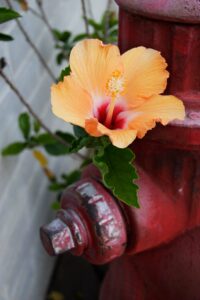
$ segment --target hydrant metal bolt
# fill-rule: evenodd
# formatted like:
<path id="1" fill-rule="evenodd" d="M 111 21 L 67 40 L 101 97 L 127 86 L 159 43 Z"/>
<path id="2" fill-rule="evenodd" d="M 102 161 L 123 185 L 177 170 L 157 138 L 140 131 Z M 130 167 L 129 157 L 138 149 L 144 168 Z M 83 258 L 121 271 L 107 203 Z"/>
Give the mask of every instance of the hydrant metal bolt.
<path id="1" fill-rule="evenodd" d="M 52 255 L 57 255 L 72 249 L 76 246 L 75 245 L 72 234 L 70 229 L 61 219 L 57 218 L 50 223 L 41 227 L 40 232 L 41 239 L 45 248 L 49 255 L 54 256 Z"/>

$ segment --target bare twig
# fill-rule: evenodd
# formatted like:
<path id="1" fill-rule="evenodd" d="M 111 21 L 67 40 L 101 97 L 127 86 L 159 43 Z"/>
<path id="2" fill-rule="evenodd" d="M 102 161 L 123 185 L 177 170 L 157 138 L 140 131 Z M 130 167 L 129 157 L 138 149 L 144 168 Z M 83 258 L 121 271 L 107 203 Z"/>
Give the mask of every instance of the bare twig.
<path id="1" fill-rule="evenodd" d="M 107 5 L 105 15 L 105 26 L 104 41 L 106 42 L 108 38 L 109 25 L 110 13 L 112 4 L 112 0 L 108 0 L 107 3 Z"/>
<path id="2" fill-rule="evenodd" d="M 54 39 L 56 38 L 54 37 L 52 28 L 49 22 L 44 9 L 42 0 L 36 0 L 36 1 L 41 13 L 41 18 L 46 25 L 49 31 L 53 38 Z"/>
<path id="3" fill-rule="evenodd" d="M 87 1 L 88 5 L 88 13 L 90 16 L 90 18 L 94 19 L 94 17 L 92 9 L 91 0 L 89 0 Z"/>
<path id="4" fill-rule="evenodd" d="M 41 20 L 43 21 L 42 17 L 36 10 L 29 6 L 28 9 L 30 12 Z"/>
<path id="5" fill-rule="evenodd" d="M 11 89 L 17 96 L 21 103 L 26 107 L 29 112 L 34 118 L 34 119 L 38 121 L 43 129 L 56 140 L 61 144 L 67 147 L 69 146 L 69 144 L 59 136 L 52 132 L 43 122 L 38 116 L 29 104 L 25 99 L 17 88 L 11 81 L 3 71 L 4 70 L 0 69 L 0 75 L 5 81 Z M 76 156 L 81 159 L 85 159 L 87 157 L 85 157 L 79 153 L 74 153 L 74 156 Z"/>
<path id="6" fill-rule="evenodd" d="M 85 27 L 86 34 L 89 35 L 89 27 L 87 17 L 87 13 L 86 9 L 85 0 L 81 0 L 82 10 L 83 16 Z"/>
<path id="7" fill-rule="evenodd" d="M 16 22 L 20 30 L 24 36 L 26 40 L 33 50 L 37 56 L 41 63 L 48 73 L 52 79 L 56 82 L 56 78 L 51 70 L 44 59 L 35 45 L 30 38 L 28 34 L 24 28 L 21 23 L 17 18 L 16 21 Z M 12 5 L 10 1 L 11 0 L 6 0 L 7 4 L 8 4 L 9 8 L 13 9 Z"/>

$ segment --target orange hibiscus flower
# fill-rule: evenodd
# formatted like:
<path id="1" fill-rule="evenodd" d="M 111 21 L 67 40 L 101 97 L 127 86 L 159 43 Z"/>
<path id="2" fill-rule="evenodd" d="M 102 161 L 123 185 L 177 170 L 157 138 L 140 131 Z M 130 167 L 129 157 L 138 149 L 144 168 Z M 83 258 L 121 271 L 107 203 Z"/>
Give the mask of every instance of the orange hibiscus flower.
<path id="1" fill-rule="evenodd" d="M 175 119 L 184 120 L 185 112 L 182 101 L 173 96 L 166 96 L 160 95 L 165 90 L 169 74 L 166 69 L 167 65 L 164 59 L 158 51 L 141 47 L 135 48 L 128 51 L 121 55 L 117 46 L 113 45 L 104 45 L 100 40 L 94 39 L 87 39 L 80 42 L 71 50 L 70 61 L 71 75 L 65 77 L 64 81 L 52 86 L 51 96 L 52 108 L 54 114 L 66 121 L 84 128 L 91 136 L 98 137 L 105 135 L 109 137 L 113 145 L 120 148 L 124 148 L 133 142 L 136 137 L 142 138 L 146 134 L 147 130 L 151 129 L 155 126 L 156 122 L 160 122 L 164 125 Z"/>

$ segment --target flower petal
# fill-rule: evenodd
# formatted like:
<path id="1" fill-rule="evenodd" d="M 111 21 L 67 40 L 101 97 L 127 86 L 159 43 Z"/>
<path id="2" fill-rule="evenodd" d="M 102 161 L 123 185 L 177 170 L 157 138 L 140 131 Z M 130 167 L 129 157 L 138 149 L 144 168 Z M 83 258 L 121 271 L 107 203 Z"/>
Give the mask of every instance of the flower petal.
<path id="1" fill-rule="evenodd" d="M 79 86 L 74 80 L 71 76 L 64 77 L 64 81 L 57 84 L 52 85 L 51 92 L 51 96 L 52 110 L 55 115 L 67 122 L 84 127 L 85 121 L 86 118 L 91 117 L 92 113 L 92 101 L 88 93 Z"/>
<path id="2" fill-rule="evenodd" d="M 70 56 L 70 65 L 72 73 L 81 86 L 83 88 L 87 90 L 90 94 L 95 95 L 104 96 L 106 92 L 106 84 L 108 80 L 111 76 L 113 72 L 117 70 L 122 71 L 122 63 L 118 47 L 110 44 L 105 46 L 100 40 L 96 39 L 86 39 L 76 44 L 76 45 L 72 50 Z"/>
<path id="3" fill-rule="evenodd" d="M 125 148 L 131 144 L 134 140 L 136 137 L 137 132 L 136 130 L 128 129 L 119 129 L 111 130 L 105 127 L 105 126 L 98 122 L 98 120 L 94 118 L 92 118 L 85 121 L 85 130 L 91 135 L 97 137 L 104 135 L 110 136 L 109 137 L 113 145 L 119 148 Z"/>
<path id="4" fill-rule="evenodd" d="M 165 60 L 158 51 L 152 49 L 148 49 L 144 47 L 138 47 L 125 52 L 122 56 L 124 67 L 124 73 L 126 86 L 126 90 L 124 96 L 128 101 L 130 106 L 134 107 L 144 102 L 146 98 L 148 98 L 154 95 L 162 93 L 165 89 L 169 75 L 168 71 L 166 69 L 167 65 Z"/>
<path id="5" fill-rule="evenodd" d="M 136 109 L 133 111 L 138 113 L 138 116 L 131 121 L 128 126 L 129 128 L 137 130 L 137 135 L 140 139 L 145 135 L 147 131 L 156 126 L 156 122 L 160 122 L 164 125 L 173 120 L 177 119 L 184 120 L 185 114 L 185 109 L 182 101 L 177 98 L 173 96 L 163 96 L 160 95 L 152 97 Z"/>

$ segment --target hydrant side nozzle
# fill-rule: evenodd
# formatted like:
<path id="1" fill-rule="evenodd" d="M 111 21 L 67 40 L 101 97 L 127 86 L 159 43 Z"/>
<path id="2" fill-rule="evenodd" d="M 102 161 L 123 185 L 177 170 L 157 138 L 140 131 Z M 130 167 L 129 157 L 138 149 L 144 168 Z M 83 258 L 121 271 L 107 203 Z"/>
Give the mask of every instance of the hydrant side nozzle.
<path id="1" fill-rule="evenodd" d="M 56 219 L 49 223 L 50 224 L 45 225 L 40 228 L 40 236 L 44 247 L 47 252 L 50 256 L 54 256 L 63 253 L 72 249 L 75 247 L 75 243 L 70 229 L 60 218 L 56 218 Z"/>

